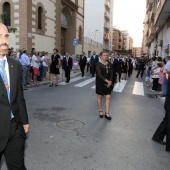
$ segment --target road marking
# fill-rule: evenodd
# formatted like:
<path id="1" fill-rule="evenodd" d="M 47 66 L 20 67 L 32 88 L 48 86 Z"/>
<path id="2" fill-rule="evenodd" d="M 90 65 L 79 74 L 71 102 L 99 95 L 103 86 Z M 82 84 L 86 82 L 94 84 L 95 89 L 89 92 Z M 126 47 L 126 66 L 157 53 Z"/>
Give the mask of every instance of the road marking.
<path id="1" fill-rule="evenodd" d="M 86 77 L 81 78 L 83 77 L 80 77 L 82 76 L 71 79 L 69 83 L 62 82 L 58 84 L 60 85 L 67 85 L 71 83 L 75 82 L 84 78 Z"/>
<path id="2" fill-rule="evenodd" d="M 143 82 L 135 82 L 135 84 L 133 90 L 133 94 L 138 95 L 144 96 L 144 91 Z"/>
<path id="3" fill-rule="evenodd" d="M 96 78 L 94 77 L 95 78 L 91 78 L 80 83 L 74 86 L 78 87 L 82 87 L 94 81 L 95 81 Z"/>
<path id="4" fill-rule="evenodd" d="M 96 88 L 96 85 L 95 84 L 94 86 L 90 88 L 94 89 Z"/>
<path id="5" fill-rule="evenodd" d="M 127 82 L 127 80 L 122 80 L 121 82 L 117 83 L 114 87 L 113 91 L 116 92 L 122 92 Z"/>

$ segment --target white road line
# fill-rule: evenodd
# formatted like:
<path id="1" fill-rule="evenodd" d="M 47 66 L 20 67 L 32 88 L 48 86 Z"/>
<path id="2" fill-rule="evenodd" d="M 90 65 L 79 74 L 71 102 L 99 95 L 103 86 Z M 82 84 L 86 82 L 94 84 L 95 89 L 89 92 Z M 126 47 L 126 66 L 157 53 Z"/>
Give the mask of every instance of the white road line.
<path id="1" fill-rule="evenodd" d="M 124 80 L 120 82 L 115 85 L 113 91 L 116 92 L 122 92 L 127 82 L 128 81 Z"/>
<path id="2" fill-rule="evenodd" d="M 81 78 L 83 77 L 80 77 L 82 76 L 71 79 L 69 83 L 62 82 L 58 84 L 60 85 L 67 85 L 71 83 L 75 82 L 84 78 L 86 77 Z"/>
<path id="3" fill-rule="evenodd" d="M 96 85 L 95 84 L 94 86 L 90 88 L 94 89 L 96 88 Z"/>
<path id="4" fill-rule="evenodd" d="M 96 78 L 94 77 L 95 78 L 91 78 L 80 83 L 74 86 L 78 87 L 82 87 L 94 81 L 95 81 Z"/>
<path id="5" fill-rule="evenodd" d="M 135 84 L 133 90 L 133 94 L 138 95 L 144 96 L 144 91 L 143 82 L 135 82 Z"/>

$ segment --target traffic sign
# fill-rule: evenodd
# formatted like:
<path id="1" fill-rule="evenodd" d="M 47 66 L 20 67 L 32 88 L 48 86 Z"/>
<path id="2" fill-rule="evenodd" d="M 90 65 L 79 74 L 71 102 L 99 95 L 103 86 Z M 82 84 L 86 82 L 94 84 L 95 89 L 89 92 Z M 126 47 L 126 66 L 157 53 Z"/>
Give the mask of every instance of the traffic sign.
<path id="1" fill-rule="evenodd" d="M 73 46 L 77 46 L 78 44 L 78 39 L 74 39 L 73 42 Z"/>

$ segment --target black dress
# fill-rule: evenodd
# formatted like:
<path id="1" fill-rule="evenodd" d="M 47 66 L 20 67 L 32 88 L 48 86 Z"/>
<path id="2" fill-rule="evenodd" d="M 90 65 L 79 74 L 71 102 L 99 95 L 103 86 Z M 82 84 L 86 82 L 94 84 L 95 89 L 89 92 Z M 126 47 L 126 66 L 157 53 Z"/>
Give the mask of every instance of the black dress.
<path id="1" fill-rule="evenodd" d="M 101 95 L 107 95 L 111 94 L 112 89 L 113 91 L 113 86 L 111 86 L 108 88 L 107 89 L 107 84 L 104 80 L 106 79 L 112 81 L 113 79 L 113 70 L 111 64 L 111 63 L 106 64 L 108 65 L 101 64 L 103 63 L 98 62 L 96 66 L 96 94 Z"/>
<path id="2" fill-rule="evenodd" d="M 58 59 L 60 59 L 60 55 L 56 54 L 55 56 L 54 53 L 51 57 L 50 73 L 53 74 L 60 74 L 59 67 L 59 63 Z"/>

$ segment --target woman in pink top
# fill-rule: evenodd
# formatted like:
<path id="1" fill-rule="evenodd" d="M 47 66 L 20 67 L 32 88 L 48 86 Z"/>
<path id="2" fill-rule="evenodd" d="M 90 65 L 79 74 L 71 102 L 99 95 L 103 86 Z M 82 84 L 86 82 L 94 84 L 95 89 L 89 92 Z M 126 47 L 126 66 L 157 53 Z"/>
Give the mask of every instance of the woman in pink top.
<path id="1" fill-rule="evenodd" d="M 166 62 L 164 58 L 162 61 L 162 66 L 160 70 L 159 77 L 159 82 L 158 82 L 161 86 L 162 84 L 163 77 L 164 73 L 163 72 Z"/>

